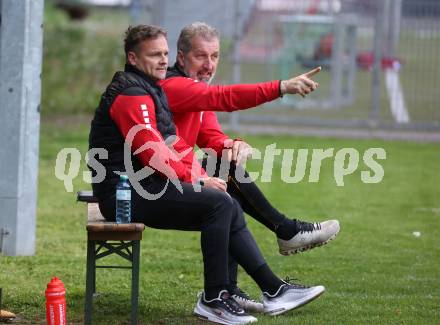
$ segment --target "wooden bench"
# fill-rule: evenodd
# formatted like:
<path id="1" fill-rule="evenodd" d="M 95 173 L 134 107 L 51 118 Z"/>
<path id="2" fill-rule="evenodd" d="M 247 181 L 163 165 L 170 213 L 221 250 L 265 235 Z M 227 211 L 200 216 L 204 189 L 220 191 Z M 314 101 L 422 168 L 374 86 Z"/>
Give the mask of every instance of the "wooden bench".
<path id="1" fill-rule="evenodd" d="M 140 240 L 142 240 L 142 233 L 145 227 L 143 223 L 118 224 L 114 222 L 107 222 L 103 217 L 100 212 L 97 199 L 91 191 L 79 191 L 77 197 L 78 201 L 87 202 L 87 255 L 86 278 L 85 314 L 84 323 L 87 325 L 92 324 L 93 296 L 96 292 L 96 268 L 107 268 L 132 269 L 131 294 L 131 324 L 137 324 L 138 312 L 139 272 L 140 248 Z M 130 262 L 132 266 L 97 265 L 97 260 L 113 254 L 115 254 Z"/>

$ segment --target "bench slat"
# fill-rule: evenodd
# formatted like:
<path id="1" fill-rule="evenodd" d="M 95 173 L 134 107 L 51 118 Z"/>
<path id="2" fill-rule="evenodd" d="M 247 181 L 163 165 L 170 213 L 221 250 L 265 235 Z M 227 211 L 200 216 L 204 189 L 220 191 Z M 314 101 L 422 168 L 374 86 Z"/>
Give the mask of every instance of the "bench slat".
<path id="1" fill-rule="evenodd" d="M 77 201 L 84 202 L 93 203 L 98 202 L 98 198 L 97 198 L 94 196 L 92 191 L 81 191 L 77 192 Z"/>
<path id="2" fill-rule="evenodd" d="M 119 224 L 118 224 L 114 222 L 90 222 L 92 223 L 88 223 L 86 229 L 90 232 L 111 232 L 109 231 L 118 232 L 142 232 L 145 228 L 144 224 L 139 223 Z"/>

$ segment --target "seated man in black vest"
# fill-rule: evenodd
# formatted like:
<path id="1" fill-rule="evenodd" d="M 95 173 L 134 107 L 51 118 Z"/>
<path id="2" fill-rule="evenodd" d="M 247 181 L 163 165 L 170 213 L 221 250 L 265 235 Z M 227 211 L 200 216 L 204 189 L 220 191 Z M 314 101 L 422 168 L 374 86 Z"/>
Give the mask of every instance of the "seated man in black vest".
<path id="1" fill-rule="evenodd" d="M 184 141 L 176 137 L 176 131 L 164 92 L 156 83 L 165 78 L 168 61 L 168 48 L 165 31 L 155 26 L 140 25 L 127 29 L 125 40 L 126 65 L 123 72 L 117 72 L 102 96 L 91 125 L 89 147 L 105 152 L 90 158 L 103 165 L 106 172 L 102 182 L 92 184 L 94 194 L 98 197 L 100 210 L 107 220 L 115 220 L 115 187 L 121 172 L 127 174 L 134 189 L 132 193 L 132 219 L 136 222 L 141 222 L 150 227 L 161 229 L 172 229 L 201 232 L 201 247 L 204 264 L 204 291 L 199 298 L 194 311 L 201 318 L 223 324 L 246 324 L 258 320 L 242 309 L 228 292 L 229 282 L 229 257 L 233 258 L 252 278 L 263 292 L 264 311 L 271 315 L 277 315 L 306 304 L 321 295 L 326 289 L 322 286 L 309 287 L 287 283 L 274 274 L 267 264 L 246 225 L 240 204 L 226 192 L 226 183 L 219 178 L 209 177 L 194 157 L 192 150 Z M 97 171 L 91 166 L 93 177 L 97 176 Z"/>

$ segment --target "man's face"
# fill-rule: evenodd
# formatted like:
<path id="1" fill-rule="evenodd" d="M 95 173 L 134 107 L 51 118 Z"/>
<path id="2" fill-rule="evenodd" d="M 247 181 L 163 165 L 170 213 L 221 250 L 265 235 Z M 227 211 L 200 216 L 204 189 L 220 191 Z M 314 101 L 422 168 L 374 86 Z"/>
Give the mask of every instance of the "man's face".
<path id="1" fill-rule="evenodd" d="M 191 39 L 191 50 L 186 54 L 180 51 L 179 52 L 177 58 L 179 64 L 183 69 L 184 72 L 191 78 L 203 82 L 210 83 L 213 78 L 214 77 L 219 60 L 219 40 L 216 38 L 209 40 L 207 40 L 197 36 Z"/>
<path id="2" fill-rule="evenodd" d="M 168 61 L 168 46 L 166 38 L 163 36 L 159 36 L 155 39 L 150 39 L 146 40 L 139 44 L 137 51 L 129 52 L 128 55 L 128 59 L 129 63 L 133 65 L 138 69 L 143 72 L 156 81 L 160 80 L 165 79 L 167 69 Z"/>

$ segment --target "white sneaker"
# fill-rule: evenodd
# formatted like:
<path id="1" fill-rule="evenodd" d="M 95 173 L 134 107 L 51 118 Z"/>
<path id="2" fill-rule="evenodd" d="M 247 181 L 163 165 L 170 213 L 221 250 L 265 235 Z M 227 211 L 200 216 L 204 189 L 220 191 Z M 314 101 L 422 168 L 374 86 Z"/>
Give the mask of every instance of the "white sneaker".
<path id="1" fill-rule="evenodd" d="M 269 315 L 272 316 L 278 315 L 294 309 L 304 305 L 310 302 L 320 296 L 325 290 L 324 286 L 318 286 L 308 287 L 303 285 L 284 283 L 274 295 L 270 295 L 266 292 L 263 293 L 263 298 L 264 312 Z"/>
<path id="2" fill-rule="evenodd" d="M 263 304 L 260 302 L 258 302 L 253 299 L 246 293 L 238 287 L 234 287 L 233 291 L 230 291 L 231 294 L 233 299 L 247 312 L 257 312 L 262 313 L 264 310 Z"/>
<path id="3" fill-rule="evenodd" d="M 246 313 L 230 295 L 227 290 L 222 290 L 217 298 L 210 300 L 206 300 L 204 293 L 200 295 L 195 308 L 194 309 L 194 314 L 201 319 L 219 324 L 234 325 L 248 324 L 249 323 L 257 322 L 258 319 Z"/>
<path id="4" fill-rule="evenodd" d="M 277 238 L 280 254 L 285 255 L 293 254 L 314 248 L 315 247 L 323 245 L 335 238 L 340 229 L 338 220 L 330 220 L 319 223 L 310 223 L 296 220 L 299 231 L 296 235 L 289 240 L 285 240 Z"/>

